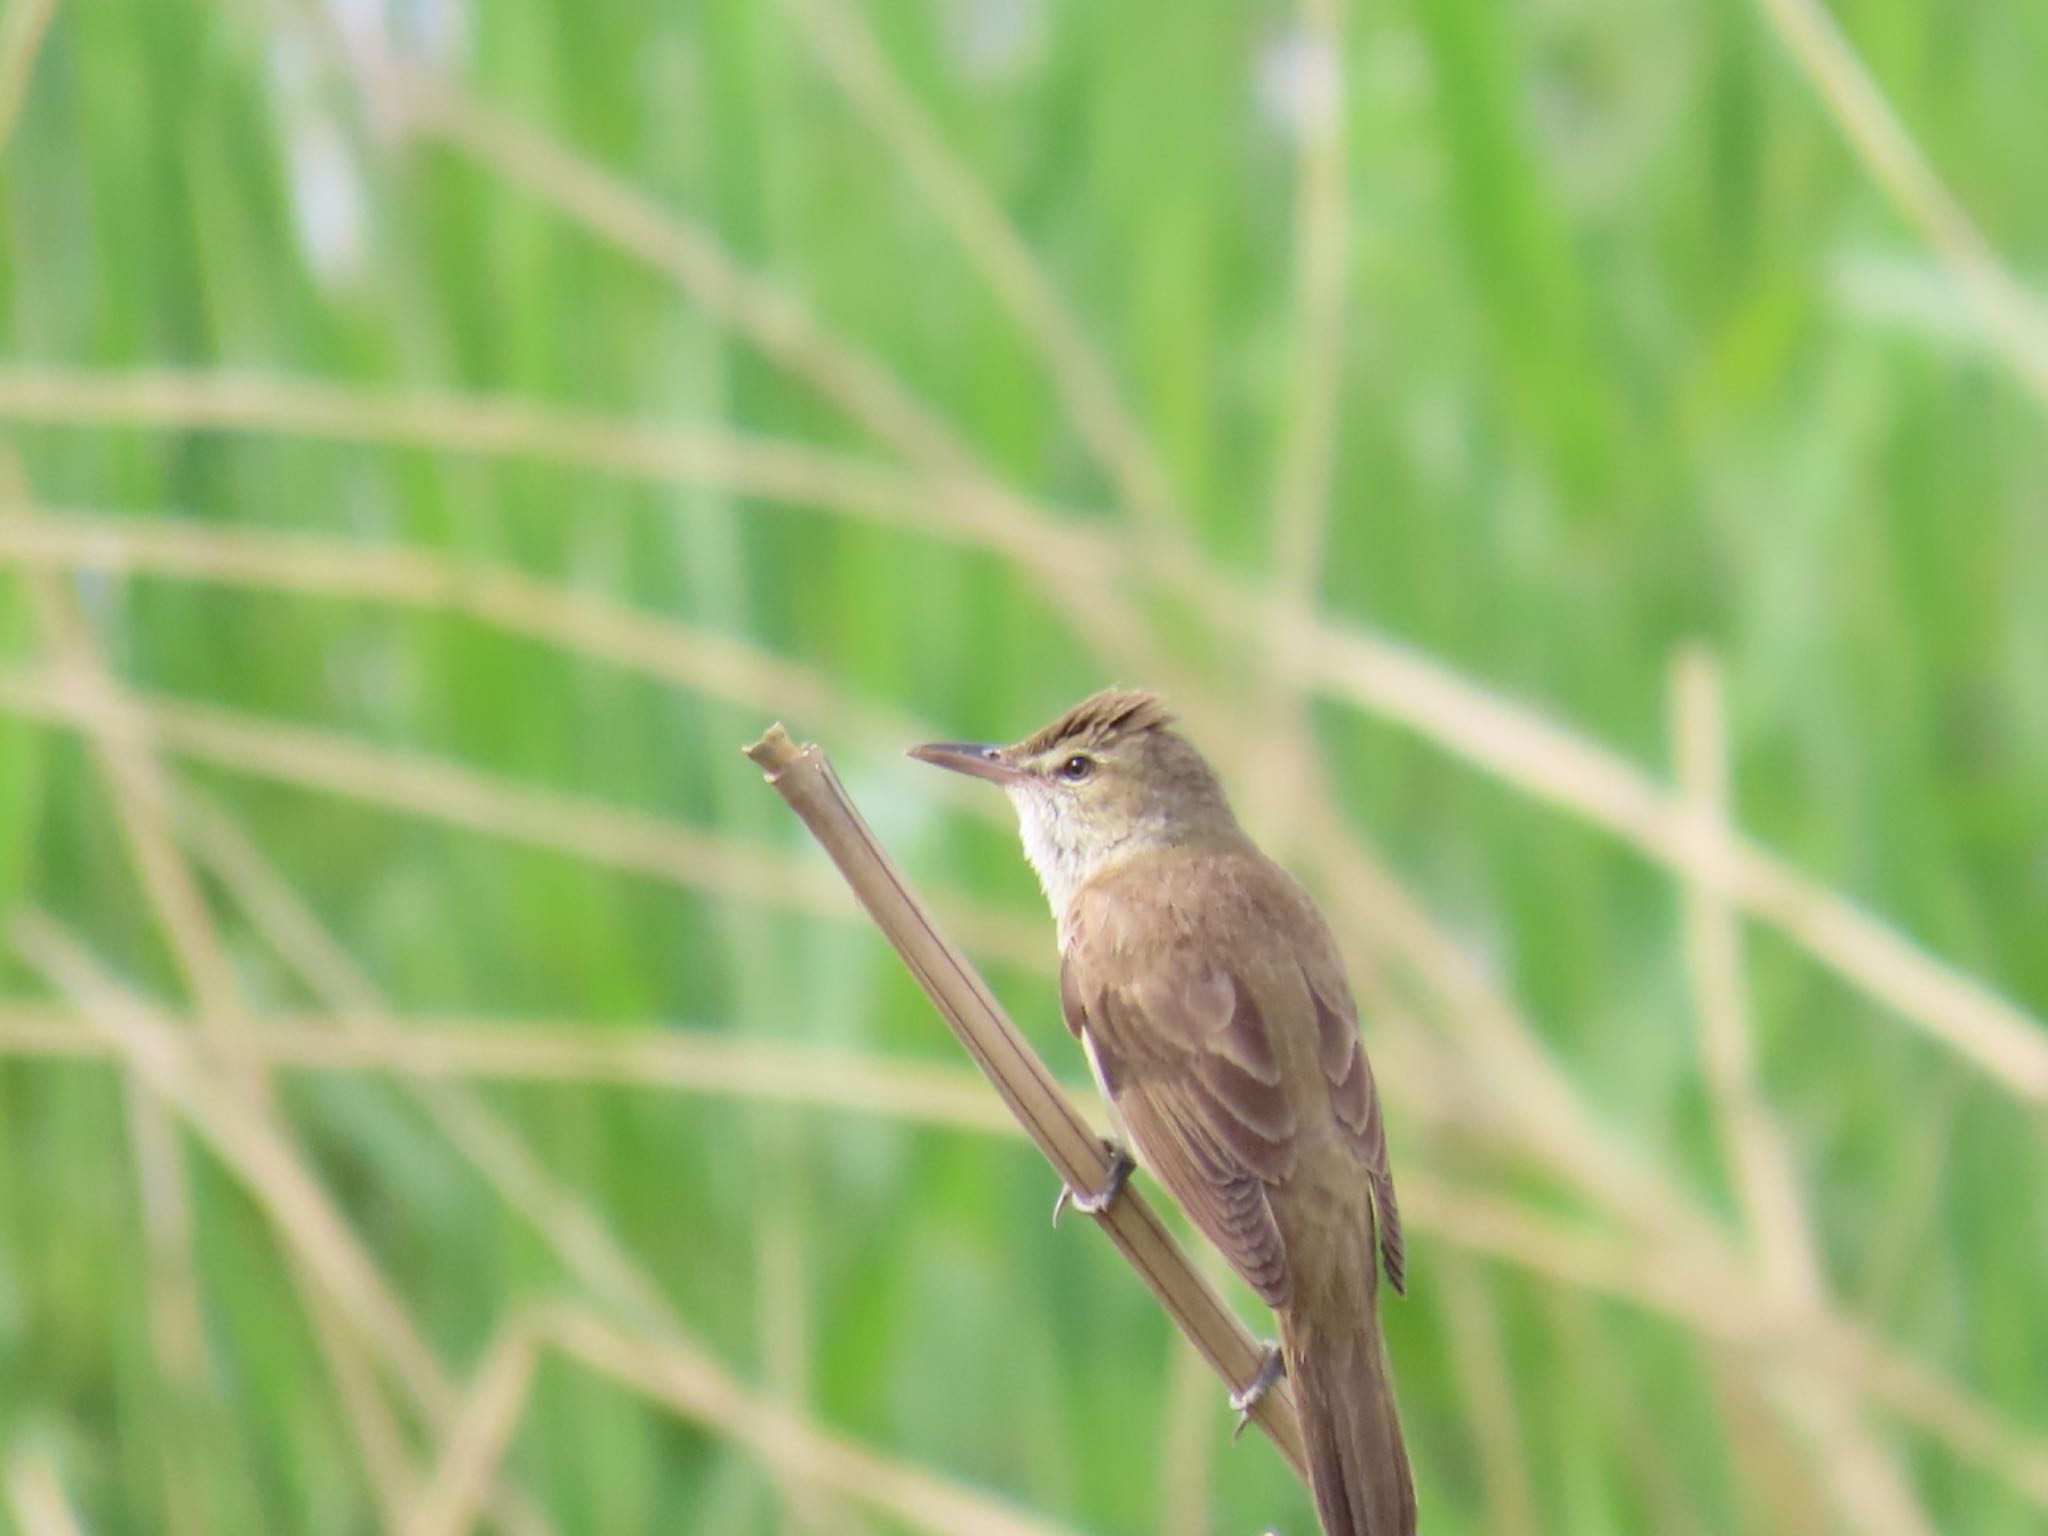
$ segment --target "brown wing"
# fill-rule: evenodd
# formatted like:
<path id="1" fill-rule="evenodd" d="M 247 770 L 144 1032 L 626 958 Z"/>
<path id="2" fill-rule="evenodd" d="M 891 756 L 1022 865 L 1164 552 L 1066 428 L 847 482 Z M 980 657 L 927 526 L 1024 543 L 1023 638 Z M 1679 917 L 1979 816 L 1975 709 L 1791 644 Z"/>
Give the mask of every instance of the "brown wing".
<path id="1" fill-rule="evenodd" d="M 1293 1288 L 1285 1247 L 1267 1197 L 1267 1186 L 1290 1172 L 1295 1121 L 1266 1022 L 1241 979 L 1218 967 L 1179 977 L 1154 975 L 1139 985 L 1110 986 L 1099 980 L 1083 942 L 1069 946 L 1062 974 L 1062 1003 L 1070 1029 L 1085 1038 L 1137 1154 L 1200 1229 L 1269 1306 L 1283 1307 Z"/>
<path id="2" fill-rule="evenodd" d="M 1368 1169 L 1377 1221 L 1380 1252 L 1387 1279 L 1396 1291 L 1405 1294 L 1405 1250 L 1380 1101 L 1356 1022 L 1355 1007 L 1340 972 L 1322 973 L 1330 968 L 1311 964 L 1302 968 L 1316 1013 L 1318 1059 L 1331 1090 L 1331 1102 L 1337 1119 L 1360 1150 Z"/>

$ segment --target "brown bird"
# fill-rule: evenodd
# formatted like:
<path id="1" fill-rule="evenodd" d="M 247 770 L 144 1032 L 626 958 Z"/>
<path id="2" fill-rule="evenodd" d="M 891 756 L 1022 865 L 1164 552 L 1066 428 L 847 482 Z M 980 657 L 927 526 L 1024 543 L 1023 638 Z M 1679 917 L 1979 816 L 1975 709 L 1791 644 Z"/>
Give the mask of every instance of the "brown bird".
<path id="1" fill-rule="evenodd" d="M 1058 923 L 1063 1015 L 1083 1045 L 1126 1143 L 1278 1317 L 1280 1344 L 1256 1383 L 1231 1401 L 1246 1412 L 1283 1369 L 1296 1388 L 1317 1510 L 1326 1536 L 1411 1536 L 1416 1521 L 1413 1489 L 1376 1308 L 1381 1265 L 1396 1292 L 1404 1289 L 1404 1250 L 1381 1110 L 1336 941 L 1303 888 L 1255 847 L 1236 821 L 1218 777 L 1155 694 L 1108 690 L 1013 746 L 931 743 L 911 756 L 1001 785 L 1018 811 L 1026 855 L 1038 874 Z M 1091 1212 L 1113 1200 L 1130 1168 L 1125 1158 L 1107 1187 L 1093 1195 L 1061 1194 Z"/>

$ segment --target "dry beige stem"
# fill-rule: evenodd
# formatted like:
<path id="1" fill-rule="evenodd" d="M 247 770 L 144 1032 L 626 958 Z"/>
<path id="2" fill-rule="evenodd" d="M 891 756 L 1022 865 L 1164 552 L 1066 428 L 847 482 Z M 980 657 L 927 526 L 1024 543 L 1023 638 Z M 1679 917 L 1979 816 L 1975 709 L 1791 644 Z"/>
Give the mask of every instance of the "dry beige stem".
<path id="1" fill-rule="evenodd" d="M 1121 501 L 1157 531 L 1176 534 L 1183 517 L 1156 449 L 1122 394 L 1111 366 L 1040 260 L 905 82 L 857 8 L 838 0 L 786 0 L 804 39 L 953 236 L 1015 326 L 1020 339 L 1037 352 L 1063 402 L 1070 425 L 1115 485 Z"/>
<path id="2" fill-rule="evenodd" d="M 22 1536 L 83 1536 L 83 1530 L 71 1509 L 54 1461 L 46 1448 L 32 1444 L 12 1452 L 5 1472 L 8 1503 Z"/>
<path id="3" fill-rule="evenodd" d="M 117 516 L 72 506 L 39 505 L 0 519 L 0 564 L 28 571 L 75 570 L 215 585 L 271 596 L 369 603 L 460 618 L 756 713 L 789 710 L 822 719 L 860 744 L 877 745 L 933 736 L 918 721 L 855 698 L 821 671 L 772 653 L 736 635 L 715 632 L 616 602 L 599 592 L 552 581 L 501 565 L 451 559 L 412 545 L 148 516 Z M 964 782 L 938 786 L 952 810 L 1008 826 L 1008 809 Z M 0 416 L 6 415 L 7 372 L 0 368 Z"/>
<path id="4" fill-rule="evenodd" d="M 525 1020 L 465 1018 L 455 1025 L 298 1013 L 262 1016 L 259 1028 L 213 1032 L 209 1041 L 222 1061 L 256 1061 L 269 1070 L 380 1074 L 402 1079 L 497 1080 L 627 1088 L 730 1097 L 754 1102 L 844 1110 L 916 1124 L 986 1134 L 1019 1133 L 970 1072 L 919 1061 L 878 1058 L 848 1051 L 653 1028 L 619 1031 L 568 1020 L 542 1027 Z M 120 1060 L 119 1045 L 55 1010 L 9 1005 L 0 1008 L 0 1056 Z"/>
<path id="5" fill-rule="evenodd" d="M 666 483 L 712 483 L 985 548 L 1014 562 L 1117 671 L 1167 681 L 1155 647 L 1109 594 L 1141 572 L 1197 603 L 1230 633 L 1271 647 L 1287 683 L 1391 721 L 1530 797 L 1578 816 L 1654 860 L 1708 882 L 1900 1018 L 1976 1064 L 2011 1094 L 2048 1101 L 2048 1045 L 2032 1016 L 1744 836 L 1725 836 L 1697 852 L 1680 807 L 1634 763 L 1544 718 L 1541 714 L 1388 638 L 1241 590 L 1180 542 L 1106 538 L 987 479 L 931 481 L 798 445 L 721 436 L 677 443 L 648 427 L 484 397 L 379 395 L 317 381 L 171 372 L 116 374 L 55 369 L 0 369 L 0 418 L 91 425 L 121 423 L 298 434 L 484 454 L 521 454 L 607 474 Z"/>
<path id="6" fill-rule="evenodd" d="M 446 1432 L 438 1466 L 403 1525 L 404 1536 L 465 1536 L 483 1512 L 508 1446 L 528 1400 L 537 1362 L 537 1340 L 530 1316 L 520 1316 L 503 1328 L 476 1374 Z"/>
<path id="7" fill-rule="evenodd" d="M 6 933 L 25 960 L 75 1001 L 88 1022 L 117 1042 L 127 1065 L 156 1095 L 177 1110 L 185 1125 L 270 1216 L 274 1230 L 431 1427 L 450 1419 L 458 1408 L 458 1393 L 395 1290 L 322 1185 L 310 1173 L 289 1136 L 267 1107 L 248 1098 L 211 1057 L 146 1001 L 126 989 L 70 934 L 34 908 L 21 908 L 6 924 Z M 501 1485 L 493 1493 L 496 1516 L 507 1536 L 546 1536 L 554 1529 L 524 1491 Z"/>
<path id="8" fill-rule="evenodd" d="M 57 0 L 19 0 L 7 8 L 4 23 L 0 23 L 0 150 L 4 150 L 16 124 L 51 19 L 57 7 Z"/>
<path id="9" fill-rule="evenodd" d="M 2048 405 L 2048 313 L 1991 245 L 1920 148 L 1832 15 L 1818 0 L 1758 0 L 1761 11 L 1780 36 L 1850 147 L 1901 214 L 1920 230 L 1977 314 L 1985 340 L 2006 358 L 2044 405 Z"/>
<path id="10" fill-rule="evenodd" d="M 687 1328 L 655 1280 L 611 1230 L 604 1216 L 573 1188 L 555 1177 L 508 1124 L 464 1084 L 439 1077 L 406 1079 L 403 1090 L 509 1208 L 520 1216 L 590 1293 L 652 1335 L 687 1343 Z M 179 797 L 180 826 L 194 857 L 221 885 L 272 949 L 335 1013 L 333 1021 L 350 1043 L 405 1035 L 376 984 L 262 849 L 229 814 L 189 788 Z M 816 1489 L 784 1477 L 784 1496 L 803 1529 L 837 1536 L 841 1511 L 823 1506 Z M 463 1432 L 458 1428 L 444 1450 L 444 1472 Z M 461 1502 L 451 1494 L 441 1508 L 460 1514 Z"/>
<path id="11" fill-rule="evenodd" d="M 1830 1305 L 1821 1259 L 1815 1250 L 1791 1152 L 1757 1082 L 1738 915 L 1720 891 L 1700 881 L 1684 887 L 1686 951 L 1700 1024 L 1703 1075 L 1718 1119 L 1733 1182 L 1763 1271 L 1761 1284 L 1772 1307 L 1787 1317 L 1818 1315 Z M 1933 1526 L 1893 1454 L 1871 1431 L 1853 1394 L 1837 1382 L 1813 1373 L 1783 1372 L 1770 1386 L 1783 1414 L 1822 1452 L 1831 1493 L 1846 1520 L 1876 1536 L 1929 1536 Z M 1726 832 L 1731 794 L 1726 718 L 1718 667 L 1704 649 L 1681 652 L 1672 679 L 1674 736 L 1681 797 L 1703 844 Z"/>
<path id="12" fill-rule="evenodd" d="M 823 1428 L 780 1404 L 749 1391 L 705 1355 L 682 1340 L 634 1333 L 585 1308 L 564 1306 L 546 1313 L 541 1336 L 570 1360 L 617 1381 L 686 1420 L 706 1426 L 751 1451 L 777 1473 L 800 1484 L 833 1491 L 885 1515 L 903 1528 L 930 1536 L 1073 1536 L 1066 1528 L 1018 1510 L 953 1479 L 889 1457 Z"/>
<path id="13" fill-rule="evenodd" d="M 0 708 L 93 735 L 124 729 L 143 729 L 160 752 L 444 822 L 492 836 L 554 849 L 602 866 L 625 870 L 729 899 L 755 900 L 827 916 L 848 916 L 843 890 L 763 851 L 665 817 L 526 784 L 430 755 L 374 746 L 353 737 L 126 688 L 116 697 L 79 693 L 54 672 L 0 671 Z M 1048 956 L 1015 918 L 962 901 L 962 922 L 977 950 L 1025 969 L 1044 970 Z"/>
<path id="14" fill-rule="evenodd" d="M 1024 1129 L 1069 1188 L 1100 1189 L 1110 1176 L 1110 1158 L 1100 1138 L 1011 1022 L 963 955 L 946 941 L 857 812 L 818 746 L 798 747 L 778 724 L 746 751 L 832 859 L 853 891 Z M 1201 1354 L 1235 1391 L 1251 1384 L 1265 1353 L 1195 1268 L 1149 1204 L 1129 1189 L 1094 1218 Z M 1304 1469 L 1304 1454 L 1292 1396 L 1283 1386 L 1266 1395 L 1253 1417 L 1299 1474 Z"/>
<path id="15" fill-rule="evenodd" d="M 1441 1287 L 1448 1313 L 1444 1334 L 1463 1400 L 1471 1406 L 1470 1433 L 1486 1529 L 1495 1536 L 1539 1536 L 1544 1527 L 1529 1464 L 1532 1451 L 1523 1430 L 1528 1421 L 1517 1397 L 1514 1370 L 1490 1276 L 1481 1266 L 1462 1256 L 1441 1258 L 1434 1267 L 1436 1283 Z"/>
<path id="16" fill-rule="evenodd" d="M 456 455 L 514 459 L 674 487 L 720 489 L 760 504 L 808 507 L 866 525 L 1019 554 L 1045 547 L 1044 516 L 1025 523 L 975 501 L 941 501 L 922 479 L 864 456 L 712 425 L 657 423 L 575 410 L 499 394 L 367 389 L 334 380 L 287 373 L 152 368 L 120 371 L 36 365 L 0 367 L 0 419 L 79 427 L 128 426 L 176 431 L 250 432 Z"/>
<path id="17" fill-rule="evenodd" d="M 1337 0 L 1299 0 L 1295 24 L 1314 81 L 1302 92 L 1302 115 L 1298 123 L 1294 229 L 1294 301 L 1292 378 L 1273 496 L 1274 595 L 1281 604 L 1313 611 L 1329 515 L 1345 364 L 1350 212 L 1346 161 L 1345 74 L 1346 7 Z"/>
<path id="18" fill-rule="evenodd" d="M 169 779 L 144 732 L 121 728 L 94 737 L 90 748 L 116 815 L 141 892 L 209 1035 L 247 1028 L 249 1010 L 201 889 L 169 830 Z M 208 1369 L 192 1213 L 180 1140 L 166 1105 L 133 1072 L 127 1074 L 126 1097 L 150 1255 L 149 1316 L 170 1380 L 193 1406 L 219 1399 L 219 1386 Z M 312 1330 L 329 1367 L 343 1415 L 355 1438 L 378 1510 L 388 1520 L 399 1508 L 411 1479 L 401 1426 L 376 1380 L 375 1368 L 325 1293 L 286 1243 L 283 1255 Z M 118 714 L 117 688 L 87 616 L 69 588 L 44 571 L 31 571 L 23 585 L 42 646 L 72 690 L 99 699 Z M 209 1525 L 195 1480 L 197 1446 L 165 1453 L 167 1523 L 174 1532 L 201 1532 Z M 268 1112 L 273 1106 L 268 1081 L 255 1058 L 222 1059 L 245 1097 Z M 0 530 L 11 532 L 34 519 L 17 504 L 0 511 Z M 0 473 L 20 502 L 27 501 L 19 465 L 8 459 Z"/>

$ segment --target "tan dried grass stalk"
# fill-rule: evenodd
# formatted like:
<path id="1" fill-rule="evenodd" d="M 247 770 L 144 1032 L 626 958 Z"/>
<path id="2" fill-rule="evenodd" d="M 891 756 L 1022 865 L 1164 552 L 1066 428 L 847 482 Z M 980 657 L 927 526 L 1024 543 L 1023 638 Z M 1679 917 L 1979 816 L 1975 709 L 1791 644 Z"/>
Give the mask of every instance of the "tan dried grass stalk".
<path id="1" fill-rule="evenodd" d="M 1852 150 L 1901 214 L 1921 231 L 1977 313 L 1985 340 L 2004 356 L 2043 404 L 2048 406 L 2048 308 L 2017 279 L 1934 168 L 1831 15 L 1817 0 L 1759 0 L 1760 10 L 1780 36 Z"/>
<path id="2" fill-rule="evenodd" d="M 1756 1080 L 1754 1048 L 1742 959 L 1739 917 L 1720 889 L 1690 880 L 1683 888 L 1687 961 L 1699 1020 L 1702 1073 L 1719 1122 L 1726 1157 L 1761 1273 L 1760 1287 L 1770 1308 L 1790 1319 L 1825 1313 L 1831 1303 L 1789 1149 Z M 1897 1460 L 1871 1431 L 1853 1391 L 1822 1373 L 1777 1372 L 1769 1388 L 1784 1416 L 1804 1432 L 1822 1456 L 1831 1493 L 1846 1520 L 1878 1536 L 1932 1536 L 1933 1526 Z M 1681 652 L 1671 678 L 1673 733 L 1681 801 L 1702 844 L 1726 834 L 1731 792 L 1725 712 L 1718 666 L 1704 649 Z"/>
<path id="3" fill-rule="evenodd" d="M 1002 1010 L 965 957 L 945 939 L 856 810 L 819 747 L 798 747 L 779 725 L 746 751 L 824 849 L 886 939 L 890 942 L 1019 1123 L 1069 1188 L 1100 1189 L 1110 1176 L 1110 1161 L 1102 1140 Z M 1222 1302 L 1141 1195 L 1129 1189 L 1094 1218 L 1205 1360 L 1235 1391 L 1251 1384 L 1265 1353 Z M 1299 1474 L 1306 1464 L 1291 1392 L 1276 1388 L 1263 1399 L 1253 1417 Z"/>
<path id="4" fill-rule="evenodd" d="M 619 1087 L 732 1097 L 759 1102 L 845 1110 L 920 1125 L 985 1134 L 1022 1134 L 971 1073 L 935 1064 L 704 1033 L 640 1028 L 617 1030 L 602 1025 L 468 1019 L 455 1023 L 341 1017 L 336 1014 L 263 1015 L 258 1028 L 212 1032 L 209 1043 L 222 1058 L 252 1060 L 274 1070 L 380 1074 L 408 1079 L 498 1080 Z M 15 1006 L 0 1012 L 0 1055 L 118 1061 L 118 1047 L 63 1015 Z"/>
<path id="5" fill-rule="evenodd" d="M 537 1362 L 537 1342 L 530 1318 L 521 1316 L 501 1330 L 446 1429 L 437 1467 L 400 1527 L 403 1536 L 461 1536 L 472 1528 L 485 1506 L 512 1435 L 527 1403 Z"/>
<path id="6" fill-rule="evenodd" d="M 8 1501 L 22 1536 L 85 1536 L 65 1494 L 55 1463 L 47 1447 L 29 1444 L 14 1450 L 9 1457 L 5 1475 Z"/>
<path id="7" fill-rule="evenodd" d="M 144 897 L 207 1033 L 232 1032 L 248 1025 L 246 1000 L 203 894 L 169 827 L 169 779 L 143 731 L 121 730 L 98 734 L 90 744 Z M 193 1404 L 218 1402 L 218 1387 L 207 1368 L 204 1319 L 182 1145 L 164 1103 L 131 1071 L 126 1097 L 150 1255 L 149 1313 L 158 1351 L 174 1382 Z M 375 1379 L 373 1365 L 327 1295 L 287 1241 L 280 1244 L 287 1269 L 335 1384 L 337 1399 L 357 1445 L 375 1502 L 388 1522 L 401 1506 L 411 1479 L 401 1427 Z M 40 642 L 72 689 L 116 707 L 117 690 L 91 625 L 70 589 L 44 570 L 34 570 L 24 584 Z M 165 1452 L 166 1513 L 175 1532 L 203 1530 L 206 1521 L 192 1466 L 172 1441 Z M 223 1060 L 249 1102 L 273 1114 L 268 1080 L 253 1057 Z M 27 499 L 18 464 L 0 453 L 0 474 L 18 502 Z M 29 519 L 10 504 L 0 510 L 0 531 L 11 532 Z"/>
<path id="8" fill-rule="evenodd" d="M 50 21 L 56 12 L 58 0 L 13 0 L 0 23 L 0 153 L 4 153 L 16 125 Z"/>
<path id="9" fill-rule="evenodd" d="M 842 89 L 855 112 L 864 118 L 957 241 L 1014 324 L 1021 340 L 1039 353 L 1075 432 L 1112 480 L 1123 503 L 1156 530 L 1176 534 L 1183 515 L 1148 434 L 1133 415 L 1106 359 L 1039 259 L 906 84 L 857 9 L 842 0 L 785 0 L 804 38 Z"/>
<path id="10" fill-rule="evenodd" d="M 337 733 L 263 719 L 220 707 L 127 690 L 113 696 L 80 694 L 51 672 L 0 672 L 0 708 L 93 734 L 145 729 L 161 750 L 247 774 L 359 800 L 660 879 L 679 887 L 831 917 L 849 916 L 844 891 L 775 855 L 666 818 L 514 781 L 433 756 L 374 746 Z M 963 901 L 963 918 L 976 949 L 1022 968 L 1042 971 L 1049 962 L 1043 947 L 1015 918 Z"/>
<path id="11" fill-rule="evenodd" d="M 264 1210 L 295 1258 L 321 1285 L 354 1335 L 370 1350 L 427 1424 L 442 1425 L 458 1411 L 459 1395 L 401 1299 L 323 1186 L 313 1177 L 272 1114 L 237 1091 L 227 1074 L 182 1031 L 119 982 L 71 935 L 39 911 L 21 908 L 7 924 L 7 934 L 24 958 L 77 1003 L 84 1016 L 117 1044 L 129 1068 L 176 1112 L 197 1140 L 210 1149 Z M 493 1488 L 493 1509 L 506 1531 L 541 1536 L 553 1529 L 524 1492 L 501 1482 Z"/>
<path id="12" fill-rule="evenodd" d="M 546 1317 L 543 1336 L 570 1358 L 625 1385 L 685 1419 L 710 1427 L 749 1450 L 781 1478 L 853 1499 L 926 1536 L 1072 1536 L 1058 1526 L 1015 1509 L 944 1476 L 884 1456 L 863 1445 L 824 1430 L 780 1405 L 749 1392 L 701 1353 L 677 1340 L 635 1334 L 585 1309 L 560 1308 Z"/>
<path id="13" fill-rule="evenodd" d="M 2013 1094 L 2048 1103 L 2048 1031 L 2028 1013 L 1746 837 L 1729 834 L 1697 850 L 1681 824 L 1684 812 L 1639 766 L 1431 658 L 1377 634 L 1290 606 L 1278 610 L 1224 579 L 1195 552 L 1172 541 L 1142 545 L 1099 535 L 990 481 L 946 479 L 931 485 L 866 464 L 830 468 L 818 450 L 776 443 L 755 491 L 969 543 L 1010 558 L 1115 666 L 1165 682 L 1141 626 L 1124 621 L 1114 584 L 1143 569 L 1198 603 L 1227 629 L 1273 650 L 1274 665 L 1291 683 L 1401 726 L 1531 797 L 1585 820 L 1657 862 L 1728 889 L 1730 897 L 1881 1005 L 1977 1066 Z M 170 372 L 135 375 L 0 368 L 0 416 L 83 424 L 125 422 L 173 427 L 224 427 L 417 444 L 455 452 L 527 454 L 633 478 L 730 484 L 745 491 L 750 462 L 724 439 L 698 449 L 645 428 L 509 401 L 381 395 L 308 380 L 265 380 Z M 849 497 L 843 487 L 880 476 L 872 492 Z"/>

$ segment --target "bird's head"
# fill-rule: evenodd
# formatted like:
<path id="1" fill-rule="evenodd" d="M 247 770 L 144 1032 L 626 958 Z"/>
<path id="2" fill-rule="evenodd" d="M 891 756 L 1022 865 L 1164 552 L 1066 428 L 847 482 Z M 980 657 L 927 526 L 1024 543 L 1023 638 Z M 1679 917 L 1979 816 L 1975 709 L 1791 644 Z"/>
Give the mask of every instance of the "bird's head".
<path id="1" fill-rule="evenodd" d="M 1157 694 L 1112 689 L 1092 696 L 1015 745 L 932 743 L 910 750 L 916 759 L 992 782 L 1005 790 L 1017 810 L 1025 849 L 1056 913 L 1062 912 L 1076 890 L 1096 873 L 1143 852 L 1204 844 L 1239 835 L 1220 781 L 1198 750 L 1172 728 L 1174 718 Z"/>

